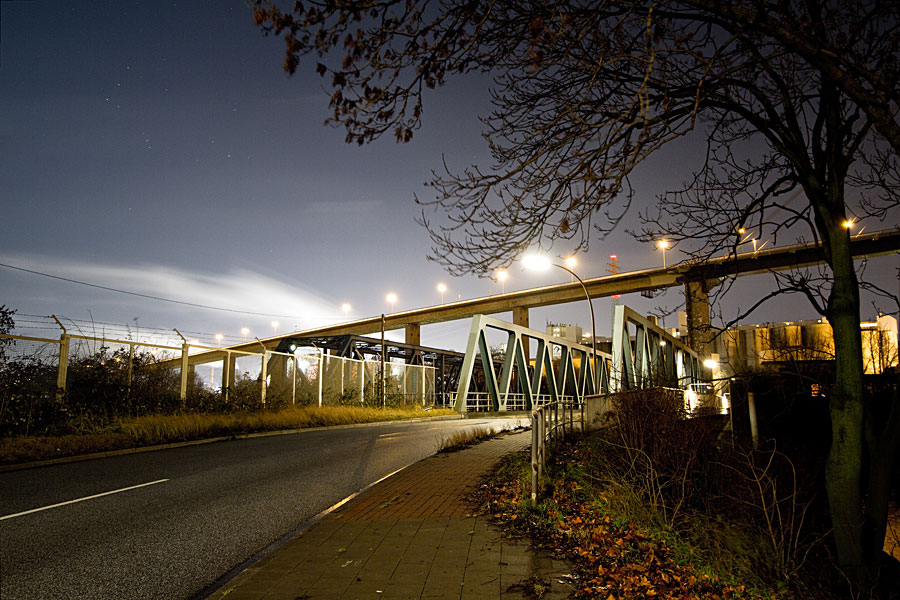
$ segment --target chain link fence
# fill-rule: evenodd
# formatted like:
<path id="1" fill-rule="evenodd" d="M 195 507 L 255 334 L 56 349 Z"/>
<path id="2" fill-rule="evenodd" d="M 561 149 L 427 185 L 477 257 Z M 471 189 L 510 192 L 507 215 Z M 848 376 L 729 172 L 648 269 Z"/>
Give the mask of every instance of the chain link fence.
<path id="1" fill-rule="evenodd" d="M 129 340 L 63 334 L 59 340 L 0 334 L 0 436 L 77 433 L 126 417 L 184 412 L 223 412 L 243 410 L 277 409 L 292 405 L 361 405 L 376 406 L 423 405 L 435 403 L 435 368 L 387 362 L 382 376 L 380 361 L 364 361 L 328 355 L 320 351 L 289 354 L 260 349 L 256 353 L 186 343 L 176 346 Z"/>

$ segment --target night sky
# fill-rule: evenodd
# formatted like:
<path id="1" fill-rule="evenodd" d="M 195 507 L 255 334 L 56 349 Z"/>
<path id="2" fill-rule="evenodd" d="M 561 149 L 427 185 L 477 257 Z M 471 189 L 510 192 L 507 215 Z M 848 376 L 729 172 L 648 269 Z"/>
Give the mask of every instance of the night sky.
<path id="1" fill-rule="evenodd" d="M 424 125 L 410 144 L 398 145 L 388 138 L 364 147 L 344 144 L 344 130 L 325 127 L 328 98 L 308 61 L 292 79 L 282 71 L 283 40 L 263 37 L 242 0 L 167 2 L 99 2 L 1 1 L 0 48 L 0 263 L 119 290 L 254 314 L 200 308 L 109 291 L 0 266 L 0 303 L 19 310 L 20 334 L 32 315 L 56 315 L 85 329 L 92 320 L 109 334 L 123 328 L 178 329 L 239 341 L 243 326 L 259 337 L 271 335 L 275 318 L 280 332 L 344 320 L 341 303 L 352 303 L 351 319 L 390 311 L 384 295 L 397 293 L 396 311 L 440 303 L 439 282 L 447 284 L 446 301 L 498 293 L 500 285 L 488 279 L 450 277 L 426 257 L 430 245 L 426 231 L 415 223 L 414 193 L 430 197 L 423 184 L 443 160 L 458 168 L 488 159 L 477 116 L 486 112 L 488 79 L 473 76 L 456 80 L 426 97 Z M 660 252 L 619 232 L 578 258 L 577 270 L 584 278 L 606 275 L 608 254 L 617 253 L 622 271 L 662 265 Z M 685 175 L 684 152 L 659 157 L 633 181 L 645 204 Z M 531 326 L 542 330 L 547 320 L 589 326 L 586 307 L 576 304 L 531 311 Z M 422 344 L 462 349 L 469 323 L 425 326 Z M 817 317 L 806 301 L 799 297 L 758 311 L 749 322 Z M 569 280 L 565 271 L 535 275 L 511 269 L 507 291 Z M 772 284 L 769 276 L 743 282 L 726 307 L 728 315 L 752 302 L 746 291 L 759 292 Z M 675 290 L 651 300 L 632 295 L 621 300 L 639 311 L 680 305 L 682 294 Z M 896 256 L 869 265 L 878 283 L 896 293 Z M 596 301 L 598 335 L 608 335 L 611 301 Z M 865 298 L 862 312 L 875 314 L 870 298 Z"/>

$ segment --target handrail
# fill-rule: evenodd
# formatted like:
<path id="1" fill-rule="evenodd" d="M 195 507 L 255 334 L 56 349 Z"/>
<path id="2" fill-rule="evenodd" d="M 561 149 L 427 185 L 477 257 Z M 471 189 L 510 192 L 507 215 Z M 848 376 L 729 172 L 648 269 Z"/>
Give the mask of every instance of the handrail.
<path id="1" fill-rule="evenodd" d="M 580 429 L 584 429 L 584 403 L 577 404 L 569 399 L 565 399 L 555 402 L 549 402 L 535 408 L 532 412 L 532 434 L 531 457 L 532 475 L 531 498 L 532 502 L 537 502 L 539 482 L 545 468 L 547 452 L 547 442 L 556 443 L 566 436 L 566 428 L 568 422 L 568 434 L 574 433 L 576 408 Z"/>

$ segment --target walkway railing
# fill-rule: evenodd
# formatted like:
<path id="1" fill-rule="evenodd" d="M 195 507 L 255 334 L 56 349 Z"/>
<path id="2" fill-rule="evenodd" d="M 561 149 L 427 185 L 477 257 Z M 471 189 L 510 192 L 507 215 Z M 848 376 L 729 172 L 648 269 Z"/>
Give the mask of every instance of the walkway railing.
<path id="1" fill-rule="evenodd" d="M 531 496 L 532 503 L 537 501 L 541 477 L 545 469 L 548 449 L 559 443 L 566 436 L 578 431 L 589 431 L 600 427 L 609 408 L 607 395 L 586 396 L 584 403 L 577 404 L 569 397 L 556 402 L 549 402 L 538 407 L 532 411 L 532 433 L 531 456 L 532 475 Z"/>

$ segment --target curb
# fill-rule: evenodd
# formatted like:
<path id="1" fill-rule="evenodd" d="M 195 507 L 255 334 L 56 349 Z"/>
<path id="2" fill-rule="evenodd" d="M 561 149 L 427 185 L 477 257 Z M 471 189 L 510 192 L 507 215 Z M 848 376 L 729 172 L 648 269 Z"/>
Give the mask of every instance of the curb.
<path id="1" fill-rule="evenodd" d="M 430 421 L 457 420 L 467 418 L 462 415 L 451 415 L 450 416 L 420 417 L 405 419 L 398 419 L 365 423 L 357 423 L 283 430 L 254 432 L 194 440 L 100 452 L 5 465 L 0 465 L 0 473 L 31 469 L 61 464 L 65 464 L 132 454 L 208 444 L 226 441 L 302 433 L 313 431 L 361 427 L 379 424 L 400 423 L 410 423 Z"/>

